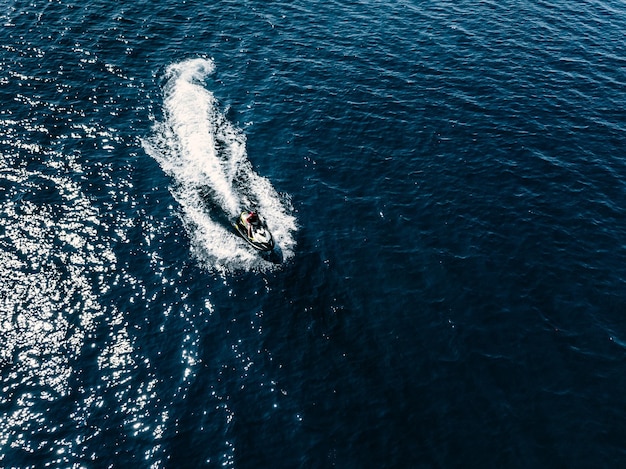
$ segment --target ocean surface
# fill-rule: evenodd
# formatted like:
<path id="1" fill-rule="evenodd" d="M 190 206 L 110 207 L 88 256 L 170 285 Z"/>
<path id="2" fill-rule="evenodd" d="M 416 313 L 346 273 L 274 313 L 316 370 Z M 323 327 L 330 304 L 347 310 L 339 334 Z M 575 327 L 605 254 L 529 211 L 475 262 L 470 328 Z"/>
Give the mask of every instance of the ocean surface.
<path id="1" fill-rule="evenodd" d="M 444 0 L 218 1 L 0 0 L 0 467 L 13 468 L 610 468 L 626 466 L 626 6 L 623 1 L 450 1 Z M 233 232 L 231 221 L 247 206 L 259 209 L 278 243 L 274 256 L 261 256 Z"/>

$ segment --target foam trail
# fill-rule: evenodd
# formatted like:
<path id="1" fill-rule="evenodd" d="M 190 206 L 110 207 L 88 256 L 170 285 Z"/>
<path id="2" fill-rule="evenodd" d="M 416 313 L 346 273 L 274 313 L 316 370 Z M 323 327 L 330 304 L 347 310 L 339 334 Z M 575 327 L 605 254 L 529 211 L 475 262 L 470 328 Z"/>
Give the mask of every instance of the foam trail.
<path id="1" fill-rule="evenodd" d="M 265 217 L 285 260 L 292 257 L 295 244 L 293 236 L 296 226 L 288 197 L 280 196 L 267 179 L 256 174 L 247 158 L 245 135 L 226 119 L 214 96 L 205 86 L 204 80 L 214 71 L 214 64 L 210 59 L 196 58 L 169 66 L 165 72 L 164 99 L 164 121 L 155 125 L 153 135 L 144 141 L 144 148 L 174 180 L 170 190 L 181 207 L 181 216 L 191 241 L 194 254 L 209 267 L 224 271 L 260 269 L 272 268 L 273 264 L 264 260 L 235 234 L 229 222 L 245 207 L 254 206 Z"/>

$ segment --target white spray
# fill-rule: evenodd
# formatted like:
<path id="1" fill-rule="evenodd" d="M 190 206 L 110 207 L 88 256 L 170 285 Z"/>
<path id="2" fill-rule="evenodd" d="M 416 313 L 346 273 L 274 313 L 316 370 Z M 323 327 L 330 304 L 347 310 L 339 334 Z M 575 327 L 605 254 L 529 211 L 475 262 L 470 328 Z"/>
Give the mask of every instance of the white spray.
<path id="1" fill-rule="evenodd" d="M 285 260 L 293 256 L 296 222 L 292 214 L 288 197 L 279 195 L 267 179 L 256 174 L 247 158 L 245 135 L 225 118 L 213 94 L 205 88 L 204 81 L 214 70 L 214 63 L 208 59 L 196 58 L 169 66 L 166 71 L 164 90 L 164 121 L 155 125 L 153 135 L 144 141 L 144 148 L 174 180 L 170 191 L 179 204 L 182 219 L 192 243 L 193 252 L 206 266 L 222 271 L 259 269 L 264 270 L 274 266 L 262 258 L 234 234 L 228 222 L 244 208 L 253 207 L 264 217 Z"/>

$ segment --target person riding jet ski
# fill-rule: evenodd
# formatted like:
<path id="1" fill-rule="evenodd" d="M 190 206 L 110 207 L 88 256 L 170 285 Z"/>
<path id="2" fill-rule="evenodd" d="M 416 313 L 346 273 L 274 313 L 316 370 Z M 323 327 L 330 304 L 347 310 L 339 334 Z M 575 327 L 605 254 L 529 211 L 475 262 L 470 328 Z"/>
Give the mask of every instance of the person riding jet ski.
<path id="1" fill-rule="evenodd" d="M 237 219 L 232 224 L 236 231 L 240 235 L 257 250 L 269 252 L 274 249 L 274 241 L 272 235 L 269 231 L 265 222 L 255 210 L 244 210 Z"/>
<path id="2" fill-rule="evenodd" d="M 258 226 L 260 221 L 258 215 L 256 211 L 250 211 L 246 217 L 245 218 L 246 225 L 248 237 L 252 239 L 253 235 L 252 232 L 253 226 Z"/>

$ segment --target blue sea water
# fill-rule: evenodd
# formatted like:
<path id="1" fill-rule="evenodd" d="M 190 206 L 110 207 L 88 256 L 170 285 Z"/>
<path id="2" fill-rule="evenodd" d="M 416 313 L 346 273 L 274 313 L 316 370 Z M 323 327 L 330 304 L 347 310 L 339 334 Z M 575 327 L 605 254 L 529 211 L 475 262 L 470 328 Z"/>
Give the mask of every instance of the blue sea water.
<path id="1" fill-rule="evenodd" d="M 1 0 L 0 61 L 0 467 L 305 468 L 620 467 L 626 464 L 626 165 L 626 5 L 620 1 L 552 2 L 387 1 L 262 2 Z M 277 239 L 279 260 L 262 257 L 235 235 L 229 223 L 244 206 L 257 206 Z"/>

